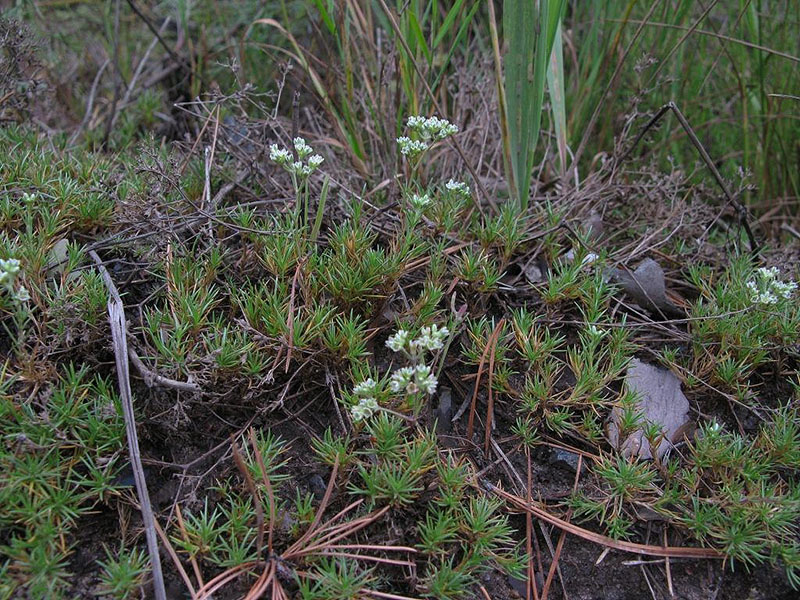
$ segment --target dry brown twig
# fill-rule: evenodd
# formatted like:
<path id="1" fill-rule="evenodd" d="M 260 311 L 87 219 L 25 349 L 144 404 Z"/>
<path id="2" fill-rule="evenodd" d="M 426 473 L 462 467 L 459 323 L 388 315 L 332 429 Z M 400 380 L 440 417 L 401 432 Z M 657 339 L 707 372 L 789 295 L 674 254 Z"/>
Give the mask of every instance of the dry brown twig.
<path id="1" fill-rule="evenodd" d="M 97 265 L 109 292 L 108 308 L 121 401 L 127 436 L 129 455 L 142 515 L 152 570 L 154 591 L 156 600 L 167 600 L 160 560 L 157 538 L 155 517 L 152 510 L 140 453 L 133 406 L 129 370 L 129 357 L 127 341 L 127 326 L 122 299 L 113 281 L 100 258 L 95 252 L 91 250 L 90 255 Z"/>
<path id="2" fill-rule="evenodd" d="M 511 505 L 524 512 L 529 512 L 543 521 L 566 531 L 583 539 L 609 548 L 641 555 L 680 558 L 724 559 L 724 555 L 711 548 L 662 546 L 635 543 L 617 540 L 575 525 L 550 513 L 535 503 L 529 503 L 523 498 L 507 492 L 488 482 L 483 482 L 483 485 L 496 495 L 504 499 Z"/>
<path id="3" fill-rule="evenodd" d="M 225 571 L 209 581 L 193 594 L 193 600 L 207 600 L 217 591 L 243 574 L 263 565 L 263 570 L 244 598 L 250 600 L 260 598 L 271 588 L 271 598 L 289 598 L 280 580 L 291 576 L 294 565 L 298 565 L 311 556 L 324 556 L 348 558 L 397 566 L 414 567 L 414 562 L 358 553 L 358 551 L 394 551 L 412 554 L 417 552 L 412 547 L 338 543 L 379 519 L 389 510 L 389 506 L 350 520 L 345 520 L 364 500 L 359 500 L 350 504 L 329 519 L 323 522 L 323 515 L 331 499 L 338 471 L 338 456 L 335 461 L 325 493 L 312 522 L 305 533 L 280 554 L 275 552 L 273 544 L 276 505 L 274 493 L 263 460 L 256 443 L 255 433 L 251 427 L 248 433 L 249 442 L 260 470 L 269 505 L 269 524 L 264 524 L 263 509 L 257 511 L 261 516 L 258 520 L 259 560 L 240 564 Z M 256 507 L 260 506 L 260 495 L 238 451 L 234 450 L 234 457 L 239 457 L 237 463 L 245 478 L 248 489 L 253 496 Z M 363 589 L 362 594 L 388 598 L 403 598 L 399 596 Z M 261 558 L 264 533 L 267 537 L 265 560 Z"/>

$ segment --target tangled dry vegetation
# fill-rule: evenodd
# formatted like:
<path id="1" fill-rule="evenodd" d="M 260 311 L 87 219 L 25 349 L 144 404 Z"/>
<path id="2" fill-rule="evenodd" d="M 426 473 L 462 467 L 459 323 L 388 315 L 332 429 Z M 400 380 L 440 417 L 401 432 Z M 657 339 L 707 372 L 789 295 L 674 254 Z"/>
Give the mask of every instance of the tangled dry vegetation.
<path id="1" fill-rule="evenodd" d="M 373 598 L 790 598 L 800 584 L 800 415 L 797 209 L 788 193 L 774 210 L 759 210 L 760 190 L 745 177 L 714 180 L 715 161 L 659 162 L 651 153 L 660 136 L 686 134 L 677 119 L 650 127 L 652 89 L 637 87 L 624 119 L 601 124 L 617 135 L 593 156 L 567 170 L 554 124 L 523 211 L 507 176 L 490 36 L 469 24 L 486 16 L 477 2 L 450 3 L 464 27 L 448 26 L 444 7 L 429 62 L 406 12 L 379 3 L 362 13 L 356 2 L 329 14 L 323 4 L 285 3 L 280 23 L 249 4 L 240 12 L 216 2 L 216 16 L 197 11 L 158 21 L 156 7 L 116 2 L 102 20 L 109 37 L 87 31 L 104 63 L 79 79 L 87 89 L 65 92 L 49 50 L 70 62 L 71 26 L 90 21 L 81 2 L 64 24 L 65 40 L 36 50 L 24 25 L 3 20 L 4 55 L 0 71 L 0 187 L 0 598 Z M 259 86 L 250 82 L 255 56 L 271 61 Z M 644 58 L 635 65 L 634 80 L 656 66 Z M 705 147 L 693 130 L 680 143 Z M 347 16 L 354 41 L 340 32 Z"/>

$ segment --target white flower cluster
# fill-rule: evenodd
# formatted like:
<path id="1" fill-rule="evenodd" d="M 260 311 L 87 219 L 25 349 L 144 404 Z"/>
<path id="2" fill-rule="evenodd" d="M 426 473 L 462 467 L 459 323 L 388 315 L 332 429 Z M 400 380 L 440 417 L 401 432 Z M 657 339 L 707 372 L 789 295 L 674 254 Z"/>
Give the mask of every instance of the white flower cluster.
<path id="1" fill-rule="evenodd" d="M 412 351 L 418 348 L 431 351 L 440 350 L 443 346 L 443 342 L 450 333 L 447 327 L 438 328 L 435 323 L 429 327 L 423 327 L 418 338 L 410 343 Z"/>
<path id="2" fill-rule="evenodd" d="M 405 135 L 396 139 L 402 156 L 415 157 L 426 151 L 429 147 L 428 143 L 420 140 L 413 140 Z"/>
<path id="3" fill-rule="evenodd" d="M 606 330 L 598 327 L 594 324 L 590 324 L 586 330 L 588 335 L 590 339 L 597 341 L 601 340 L 609 332 Z"/>
<path id="4" fill-rule="evenodd" d="M 780 298 L 789 299 L 797 286 L 796 282 L 792 281 L 783 282 L 778 279 L 780 272 L 776 267 L 768 268 L 761 268 L 757 270 L 757 278 L 748 282 L 747 287 L 750 293 L 750 298 L 751 302 L 760 304 L 771 305 L 777 304 Z"/>
<path id="5" fill-rule="evenodd" d="M 298 160 L 295 160 L 293 155 L 288 149 L 279 147 L 276 143 L 270 146 L 270 160 L 280 165 L 287 171 L 299 177 L 305 178 L 312 174 L 322 163 L 325 159 L 316 153 L 312 155 L 313 151 L 303 138 L 298 137 L 293 140 L 295 152 Z"/>
<path id="6" fill-rule="evenodd" d="M 358 404 L 351 406 L 350 410 L 352 418 L 354 422 L 359 422 L 370 417 L 379 410 L 378 403 L 374 397 L 367 397 L 359 400 Z"/>
<path id="7" fill-rule="evenodd" d="M 371 378 L 370 378 L 358 384 L 353 388 L 353 393 L 360 398 L 358 403 L 350 407 L 350 411 L 354 422 L 359 422 L 370 417 L 379 410 L 379 406 L 375 397 L 377 390 L 377 383 Z"/>
<path id="8" fill-rule="evenodd" d="M 448 328 L 434 325 L 421 329 L 419 336 L 413 339 L 407 330 L 399 330 L 387 340 L 386 345 L 395 352 L 403 352 L 417 364 L 395 370 L 389 379 L 389 390 L 396 394 L 414 395 L 420 393 L 430 395 L 434 394 L 437 388 L 437 379 L 430 366 L 420 363 L 425 351 L 434 351 L 442 348 L 445 339 L 449 334 Z M 379 392 L 379 384 L 371 377 L 353 387 L 353 394 L 359 401 L 349 407 L 353 422 L 360 422 L 370 417 L 381 409 L 376 398 Z"/>
<path id="9" fill-rule="evenodd" d="M 388 347 L 395 352 L 406 351 L 413 357 L 423 350 L 434 351 L 442 348 L 444 341 L 449 334 L 448 327 L 443 327 L 439 328 L 435 323 L 431 326 L 422 328 L 419 336 L 415 339 L 411 339 L 408 331 L 403 329 L 399 330 L 385 342 Z"/>
<path id="10" fill-rule="evenodd" d="M 405 156 L 413 158 L 419 156 L 430 147 L 430 143 L 441 140 L 458 132 L 458 127 L 445 119 L 441 119 L 437 117 L 410 116 L 407 120 L 407 126 L 409 130 L 416 134 L 416 140 L 406 136 L 397 138 L 397 142 L 401 153 Z"/>
<path id="11" fill-rule="evenodd" d="M 451 178 L 445 185 L 445 187 L 448 191 L 465 198 L 470 198 L 470 189 L 467 184 L 462 182 L 458 182 Z"/>
<path id="12" fill-rule="evenodd" d="M 403 350 L 407 344 L 409 340 L 409 331 L 401 329 L 397 331 L 394 335 L 389 337 L 389 338 L 386 342 L 386 346 L 395 352 L 399 352 Z"/>
<path id="13" fill-rule="evenodd" d="M 16 291 L 14 288 L 14 284 L 20 269 L 20 261 L 16 259 L 11 258 L 9 259 L 0 259 L 0 283 L 14 300 L 20 302 L 26 302 L 31 299 L 28 291 L 24 286 L 20 286 Z"/>
<path id="14" fill-rule="evenodd" d="M 429 195 L 425 194 L 421 195 L 417 194 L 413 194 L 409 199 L 409 202 L 412 207 L 417 210 L 421 210 L 431 203 L 431 199 Z"/>
<path id="15" fill-rule="evenodd" d="M 425 365 L 418 365 L 413 367 L 406 367 L 399 369 L 392 374 L 390 382 L 390 389 L 394 392 L 404 392 L 408 394 L 414 394 L 420 391 L 431 395 L 435 392 L 437 385 L 437 381 L 429 366 Z"/>
<path id="16" fill-rule="evenodd" d="M 443 139 L 458 132 L 458 127 L 445 119 L 441 119 L 437 117 L 426 118 L 422 116 L 412 116 L 407 118 L 407 127 L 418 134 L 422 139 L 438 141 Z"/>

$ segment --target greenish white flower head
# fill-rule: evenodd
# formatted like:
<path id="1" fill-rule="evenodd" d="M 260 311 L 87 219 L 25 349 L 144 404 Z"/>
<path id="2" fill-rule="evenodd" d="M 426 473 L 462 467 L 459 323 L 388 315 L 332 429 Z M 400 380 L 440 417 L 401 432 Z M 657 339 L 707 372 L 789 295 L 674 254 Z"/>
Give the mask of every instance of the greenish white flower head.
<path id="1" fill-rule="evenodd" d="M 306 142 L 304 138 L 298 137 L 293 140 L 294 149 L 298 160 L 288 149 L 280 147 L 276 144 L 270 145 L 270 160 L 281 166 L 288 172 L 300 178 L 306 178 L 321 166 L 324 160 L 323 156 L 316 154 L 312 154 L 313 150 Z"/>
<path id="2" fill-rule="evenodd" d="M 386 341 L 386 346 L 395 352 L 399 352 L 402 351 L 408 342 L 409 338 L 409 332 L 406 330 L 400 329 Z"/>
<path id="3" fill-rule="evenodd" d="M 406 367 L 399 369 L 392 374 L 390 381 L 390 389 L 394 392 L 399 393 L 414 394 L 420 392 L 431 394 L 435 392 L 437 385 L 436 377 L 432 373 L 430 367 L 426 365 L 418 365 L 413 367 Z"/>
<path id="4" fill-rule="evenodd" d="M 430 141 L 428 140 L 438 141 L 443 139 L 458 132 L 458 127 L 447 120 L 436 117 L 410 116 L 407 120 L 407 128 L 419 135 L 423 140 Z"/>
<path id="5" fill-rule="evenodd" d="M 419 140 L 413 140 L 405 135 L 396 139 L 402 155 L 412 158 L 419 156 L 429 148 L 429 146 L 426 142 Z"/>
<path id="6" fill-rule="evenodd" d="M 450 179 L 445 185 L 446 190 L 451 193 L 457 196 L 464 198 L 469 198 L 471 194 L 469 186 L 465 183 L 456 181 L 454 179 Z"/>
<path id="7" fill-rule="evenodd" d="M 20 261 L 16 259 L 11 258 L 9 259 L 0 259 L 0 284 L 4 286 L 11 293 L 13 284 L 20 270 Z"/>
<path id="8" fill-rule="evenodd" d="M 361 399 L 358 403 L 350 407 L 351 416 L 354 422 L 360 422 L 370 417 L 380 409 L 376 399 L 373 397 L 367 397 Z"/>
<path id="9" fill-rule="evenodd" d="M 440 350 L 443 346 L 443 342 L 450 333 L 447 327 L 440 328 L 435 324 L 429 327 L 423 327 L 418 338 L 409 343 L 412 352 L 417 349 L 421 349 L 431 351 Z"/>
<path id="10" fill-rule="evenodd" d="M 422 210 L 431 203 L 431 199 L 429 195 L 425 194 L 420 195 L 418 194 L 414 194 L 409 198 L 409 202 L 412 207 L 417 210 Z"/>
<path id="11" fill-rule="evenodd" d="M 300 137 L 296 137 L 293 141 L 295 150 L 299 159 L 303 160 L 310 155 L 311 155 L 313 151 L 311 147 L 306 143 L 305 139 Z"/>
<path id="12" fill-rule="evenodd" d="M 418 337 L 411 339 L 410 333 L 406 330 L 399 330 L 387 340 L 386 345 L 395 352 L 405 352 L 412 356 L 416 356 L 422 352 L 426 351 L 433 351 L 441 349 L 444 341 L 449 334 L 448 327 L 439 327 L 435 324 L 432 325 L 421 329 Z"/>
<path id="13" fill-rule="evenodd" d="M 353 392 L 356 396 L 367 397 L 374 396 L 376 392 L 377 386 L 376 382 L 371 378 L 370 378 L 358 384 L 354 387 Z"/>
<path id="14" fill-rule="evenodd" d="M 751 302 L 755 304 L 770 305 L 775 305 L 782 299 L 790 299 L 797 286 L 796 282 L 790 280 L 786 282 L 779 280 L 780 272 L 776 267 L 766 268 L 763 267 L 756 270 L 756 278 L 750 281 L 746 284 L 749 292 Z"/>
<path id="15" fill-rule="evenodd" d="M 458 132 L 458 127 L 446 120 L 436 117 L 410 116 L 407 120 L 407 127 L 414 137 L 403 136 L 396 139 L 402 155 L 411 158 L 417 158 L 429 148 L 430 144 L 443 139 Z"/>

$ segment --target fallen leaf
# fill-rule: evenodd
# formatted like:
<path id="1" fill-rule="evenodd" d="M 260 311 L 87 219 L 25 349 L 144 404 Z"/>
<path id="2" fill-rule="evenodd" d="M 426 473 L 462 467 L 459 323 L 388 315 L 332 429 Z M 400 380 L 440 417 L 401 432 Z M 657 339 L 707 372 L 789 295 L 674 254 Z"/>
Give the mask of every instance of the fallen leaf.
<path id="1" fill-rule="evenodd" d="M 641 424 L 654 423 L 660 427 L 663 437 L 655 450 L 660 459 L 677 442 L 681 439 L 690 422 L 688 417 L 689 403 L 682 391 L 680 381 L 671 371 L 634 359 L 628 368 L 625 381 L 626 387 L 638 395 L 637 410 L 641 415 Z M 641 427 L 632 433 L 620 444 L 619 435 L 619 422 L 622 416 L 622 409 L 616 406 L 612 411 L 608 429 L 609 440 L 612 446 L 619 447 L 625 457 L 635 456 L 645 459 L 653 458 L 650 446 Z"/>

